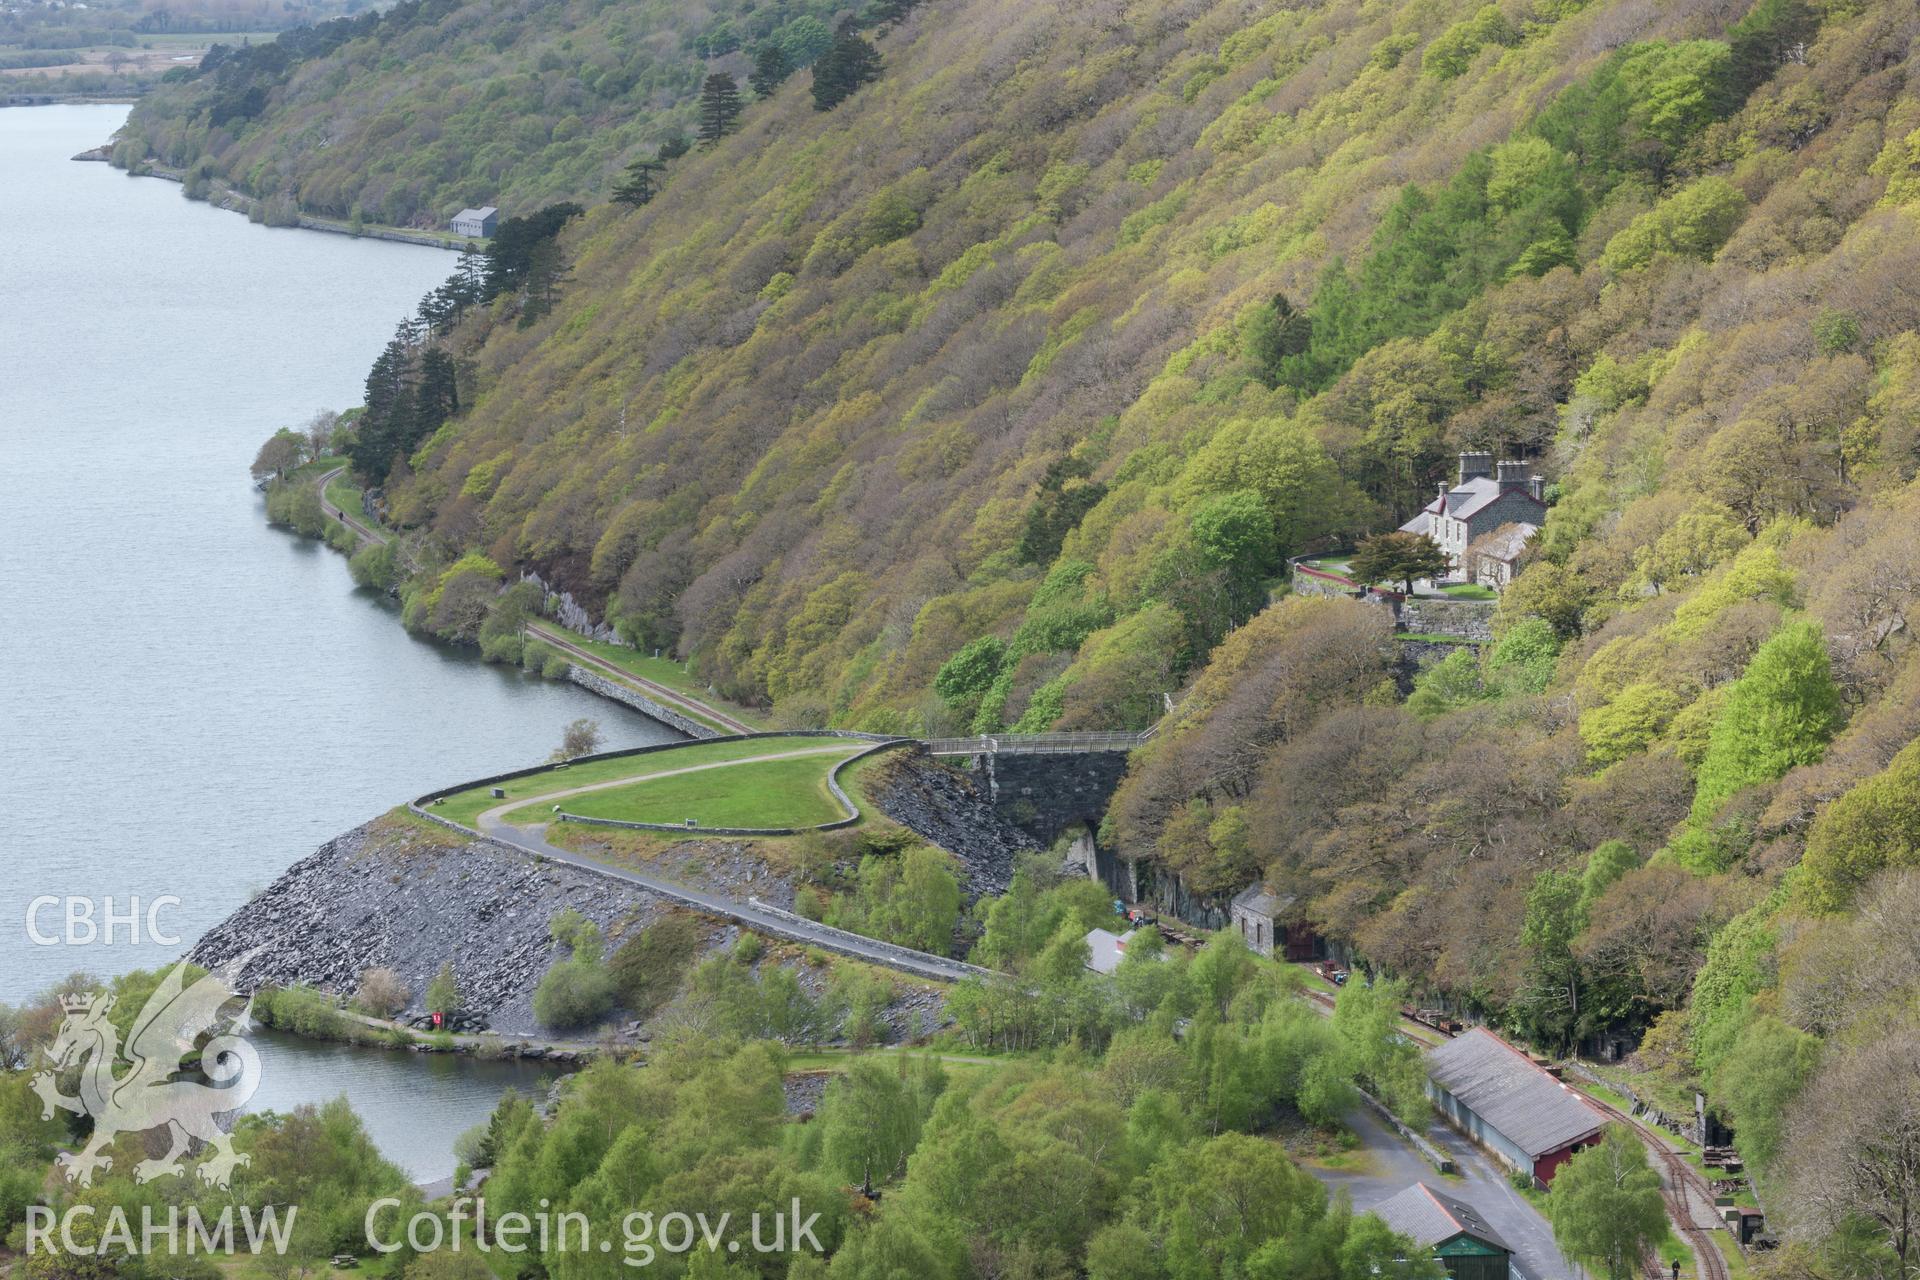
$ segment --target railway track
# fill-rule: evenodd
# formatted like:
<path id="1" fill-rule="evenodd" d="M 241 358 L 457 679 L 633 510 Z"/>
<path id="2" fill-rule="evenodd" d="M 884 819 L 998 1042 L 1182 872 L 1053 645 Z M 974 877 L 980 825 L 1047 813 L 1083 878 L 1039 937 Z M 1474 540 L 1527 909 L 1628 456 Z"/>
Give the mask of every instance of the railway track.
<path id="1" fill-rule="evenodd" d="M 1582 1095 L 1593 1105 L 1613 1118 L 1635 1130 L 1664 1166 L 1663 1193 L 1670 1221 L 1695 1254 L 1697 1280 L 1729 1280 L 1729 1268 L 1709 1229 L 1699 1225 L 1693 1213 L 1692 1196 L 1697 1193 L 1708 1204 L 1714 1203 L 1711 1190 L 1700 1175 L 1651 1127 L 1613 1106 L 1582 1091 Z M 1659 1257 L 1649 1257 L 1649 1275 L 1665 1277 L 1667 1273 Z"/>

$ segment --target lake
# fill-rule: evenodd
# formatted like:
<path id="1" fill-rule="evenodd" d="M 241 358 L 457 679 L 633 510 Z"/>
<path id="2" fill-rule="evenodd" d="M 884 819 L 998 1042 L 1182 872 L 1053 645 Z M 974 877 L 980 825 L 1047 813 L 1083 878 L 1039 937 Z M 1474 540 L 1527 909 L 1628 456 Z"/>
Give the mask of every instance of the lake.
<path id="1" fill-rule="evenodd" d="M 73 971 L 107 974 L 165 963 L 319 843 L 430 787 L 544 759 L 574 717 L 599 718 L 609 747 L 671 740 L 671 731 L 569 685 L 530 678 L 407 636 L 389 603 L 354 589 L 341 555 L 268 527 L 246 468 L 273 429 L 358 402 L 368 365 L 421 295 L 451 272 L 456 257 L 442 250 L 250 224 L 244 217 L 185 200 L 178 185 L 68 158 L 105 141 L 126 116 L 124 106 L 65 106 L 0 111 L 0 584 L 0 792 L 11 815 L 0 841 L 0 1000 L 19 1001 Z M 472 1124 L 505 1086 L 493 1065 L 450 1060 L 425 1076 L 413 1055 L 344 1052 L 337 1059 L 286 1054 L 276 1105 L 348 1091 L 377 1133 L 405 1133 L 410 1088 L 460 1098 Z M 181 900 L 157 922 L 183 942 L 32 943 L 27 907 L 39 895 L 146 903 L 164 894 Z M 451 1171 L 450 1132 L 443 1144 L 394 1154 L 423 1178 Z M 59 910 L 40 916 L 42 933 L 59 931 Z M 472 1088 L 447 1083 L 471 1070 Z"/>

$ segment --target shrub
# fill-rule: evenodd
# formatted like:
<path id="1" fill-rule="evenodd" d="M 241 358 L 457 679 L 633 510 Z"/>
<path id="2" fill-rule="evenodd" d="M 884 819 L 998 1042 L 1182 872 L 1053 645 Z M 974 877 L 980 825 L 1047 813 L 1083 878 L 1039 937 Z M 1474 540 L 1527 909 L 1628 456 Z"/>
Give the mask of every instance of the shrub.
<path id="1" fill-rule="evenodd" d="M 639 1017 L 647 1017 L 667 1003 L 678 990 L 688 966 L 701 947 L 701 933 L 692 920 L 678 913 L 669 913 L 624 941 L 611 958 L 608 969 L 624 1006 Z"/>
<path id="2" fill-rule="evenodd" d="M 430 1012 L 450 1014 L 462 1008 L 462 998 L 451 961 L 444 963 L 427 989 L 424 999 L 425 1008 Z"/>
<path id="3" fill-rule="evenodd" d="M 354 1003 L 371 1016 L 383 1018 L 391 1018 L 406 1007 L 411 997 L 411 992 L 400 975 L 390 968 L 371 968 L 363 972 L 354 995 Z"/>
<path id="4" fill-rule="evenodd" d="M 309 986 L 299 985 L 260 992 L 254 999 L 255 1011 L 265 1025 L 315 1039 L 345 1039 L 348 1029 L 346 1021 L 329 997 Z"/>
<path id="5" fill-rule="evenodd" d="M 396 546 L 391 543 L 371 543 L 353 554 L 349 562 L 349 571 L 357 587 L 384 592 L 391 592 L 398 586 L 402 576 Z"/>
<path id="6" fill-rule="evenodd" d="M 612 977 L 602 965 L 573 957 L 553 965 L 544 976 L 536 989 L 533 1000 L 534 1014 L 543 1025 L 556 1030 L 568 1030 L 589 1026 L 604 1018 L 614 1005 L 615 991 Z"/>

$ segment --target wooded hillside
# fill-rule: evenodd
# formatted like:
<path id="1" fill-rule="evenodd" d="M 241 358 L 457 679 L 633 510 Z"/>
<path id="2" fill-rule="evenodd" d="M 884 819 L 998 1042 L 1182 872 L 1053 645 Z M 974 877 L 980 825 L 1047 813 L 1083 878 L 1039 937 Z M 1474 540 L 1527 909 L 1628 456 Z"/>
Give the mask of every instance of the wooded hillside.
<path id="1" fill-rule="evenodd" d="M 510 214 L 529 213 L 543 201 L 605 196 L 627 163 L 695 132 L 695 99 L 709 71 L 733 72 L 744 86 L 757 46 L 782 48 L 793 68 L 807 65 L 831 44 L 834 6 L 822 0 L 723 0 L 693 5 L 646 0 L 537 3 L 532 0 L 402 0 L 390 7 L 288 33 L 271 43 L 211 52 L 196 74 L 182 73 L 137 103 L 114 157 L 126 165 L 146 158 L 227 181 L 250 195 L 288 210 L 386 224 L 440 227 L 463 206 L 495 205 Z"/>
<path id="2" fill-rule="evenodd" d="M 1231 4 L 950 2 L 923 4 L 878 38 L 880 78 L 821 113 L 801 78 L 743 114 L 738 134 L 677 164 L 651 203 L 593 207 L 559 236 L 566 269 L 498 297 L 429 346 L 456 367 L 462 406 L 392 468 L 391 513 L 421 531 L 432 586 L 470 566 L 535 568 L 643 644 L 675 650 L 731 698 L 770 706 L 781 721 L 932 734 L 1147 725 L 1176 691 L 1181 707 L 1135 764 L 1104 831 L 1117 853 L 1205 895 L 1265 878 L 1370 962 L 1558 1049 L 1598 1031 L 1648 1031 L 1642 1062 L 1681 1097 L 1700 1084 L 1733 1116 L 1802 1242 L 1867 1231 L 1862 1275 L 1911 1273 L 1902 1206 L 1920 1207 L 1920 1159 L 1898 1191 L 1860 1185 L 1838 1206 L 1847 1152 L 1920 1129 L 1912 1090 L 1863 1096 L 1846 1081 L 1916 1078 L 1912 1037 L 1874 1038 L 1913 1010 L 1916 681 L 1908 608 L 1920 585 L 1915 398 L 1920 382 L 1920 116 L 1909 79 L 1920 13 L 1890 0 L 1303 4 L 1268 12 Z M 1389 618 L 1372 604 L 1270 597 L 1289 553 L 1334 548 L 1409 517 L 1464 449 L 1530 460 L 1550 481 L 1536 559 L 1501 600 L 1493 644 L 1439 662 L 1403 697 Z"/>

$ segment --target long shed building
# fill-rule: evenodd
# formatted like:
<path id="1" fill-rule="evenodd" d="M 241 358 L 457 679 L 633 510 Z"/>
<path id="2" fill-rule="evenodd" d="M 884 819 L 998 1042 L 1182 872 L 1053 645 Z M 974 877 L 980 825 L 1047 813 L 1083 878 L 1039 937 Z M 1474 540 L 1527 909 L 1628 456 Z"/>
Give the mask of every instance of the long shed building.
<path id="1" fill-rule="evenodd" d="M 1542 1188 L 1550 1183 L 1556 1170 L 1575 1152 L 1597 1141 L 1608 1117 L 1519 1050 L 1485 1028 L 1475 1028 L 1427 1052 L 1428 1092 L 1437 1109 L 1457 1128 L 1515 1170 L 1529 1172 Z"/>

